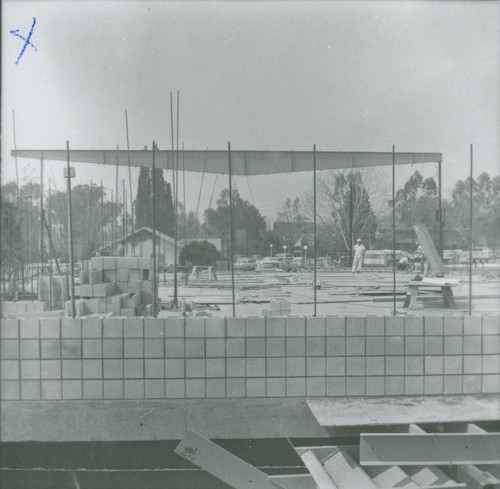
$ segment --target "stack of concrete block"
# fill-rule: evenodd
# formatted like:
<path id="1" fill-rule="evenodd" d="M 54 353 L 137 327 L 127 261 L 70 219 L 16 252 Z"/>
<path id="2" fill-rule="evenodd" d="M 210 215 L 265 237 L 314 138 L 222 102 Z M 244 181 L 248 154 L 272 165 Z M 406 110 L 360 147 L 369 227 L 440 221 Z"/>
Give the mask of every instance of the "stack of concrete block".
<path id="1" fill-rule="evenodd" d="M 4 317 L 17 317 L 38 315 L 38 313 L 42 313 L 48 310 L 48 306 L 47 302 L 41 301 L 19 301 L 15 302 L 11 301 L 6 301 L 2 303 L 2 311 Z"/>
<path id="2" fill-rule="evenodd" d="M 67 294 L 68 286 L 68 278 L 64 275 L 51 275 L 53 276 L 43 275 L 38 278 L 38 300 L 51 303 L 53 309 L 63 309 L 65 303 L 69 298 Z M 50 294 L 52 294 L 52 299 L 51 301 Z"/>
<path id="3" fill-rule="evenodd" d="M 279 299 L 273 298 L 270 302 L 270 310 L 263 310 L 262 313 L 263 316 L 291 316 L 291 303 L 284 299 Z"/>
<path id="4" fill-rule="evenodd" d="M 104 314 L 115 316 L 124 316 L 147 315 L 151 313 L 151 307 L 147 306 L 153 302 L 153 264 L 152 259 L 120 257 L 92 257 L 90 264 L 90 269 L 80 271 L 80 285 L 75 290 L 76 295 L 80 296 L 77 307 L 77 316 Z M 69 302 L 66 306 L 66 312 L 71 312 L 71 305 Z"/>

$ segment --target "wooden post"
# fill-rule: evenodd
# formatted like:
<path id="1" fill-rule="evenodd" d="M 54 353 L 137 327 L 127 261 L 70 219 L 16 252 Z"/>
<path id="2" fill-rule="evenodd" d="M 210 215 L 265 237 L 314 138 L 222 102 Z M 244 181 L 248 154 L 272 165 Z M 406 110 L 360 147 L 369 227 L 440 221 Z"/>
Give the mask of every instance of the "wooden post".
<path id="1" fill-rule="evenodd" d="M 230 235 L 231 251 L 230 256 L 231 264 L 230 262 L 231 270 L 232 298 L 232 312 L 234 318 L 235 316 L 235 290 L 234 267 L 234 241 L 233 218 L 233 210 L 232 187 L 232 174 L 231 151 L 231 144 L 232 143 L 228 142 L 228 148 L 229 188 L 229 195 L 230 217 Z"/>

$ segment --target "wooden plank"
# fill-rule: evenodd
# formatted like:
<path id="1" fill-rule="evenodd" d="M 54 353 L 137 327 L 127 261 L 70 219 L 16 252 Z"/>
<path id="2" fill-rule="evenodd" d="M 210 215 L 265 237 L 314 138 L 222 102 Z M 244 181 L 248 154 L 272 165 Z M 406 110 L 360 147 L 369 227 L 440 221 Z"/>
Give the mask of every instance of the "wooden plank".
<path id="1" fill-rule="evenodd" d="M 280 486 L 276 481 L 270 481 L 268 475 L 262 472 L 211 441 L 203 437 L 192 430 L 188 430 L 186 435 L 175 449 L 174 452 L 236 489 L 275 489 Z"/>
<path id="2" fill-rule="evenodd" d="M 431 266 L 431 270 L 432 274 L 436 275 L 440 275 L 444 274 L 445 269 L 438 252 L 431 237 L 427 228 L 425 224 L 419 224 L 413 226 L 419 242 L 423 248 L 425 256 Z"/>
<path id="3" fill-rule="evenodd" d="M 326 471 L 337 486 L 341 489 L 376 489 L 376 486 L 368 475 L 351 456 L 342 450 L 339 450 L 328 459 L 324 461 L 324 466 Z"/>
<path id="4" fill-rule="evenodd" d="M 296 474 L 294 475 L 283 475 L 269 476 L 269 480 L 278 484 L 285 489 L 317 489 L 317 486 L 315 482 L 313 477 L 309 474 Z"/>
<path id="5" fill-rule="evenodd" d="M 296 448 L 297 453 L 301 458 L 304 463 L 308 469 L 319 489 L 339 489 L 337 485 L 333 482 L 329 475 L 316 456 L 311 450 L 306 449 Z"/>
<path id="6" fill-rule="evenodd" d="M 360 465 L 449 465 L 472 464 L 500 464 L 500 433 L 474 434 L 451 433 L 427 434 L 404 434 L 361 434 L 360 439 Z"/>
<path id="7" fill-rule="evenodd" d="M 365 471 L 371 478 L 374 484 L 380 489 L 398 488 L 399 489 L 415 489 L 420 488 L 418 484 L 410 478 L 408 474 L 399 466 L 392 466 L 388 467 L 365 467 Z"/>

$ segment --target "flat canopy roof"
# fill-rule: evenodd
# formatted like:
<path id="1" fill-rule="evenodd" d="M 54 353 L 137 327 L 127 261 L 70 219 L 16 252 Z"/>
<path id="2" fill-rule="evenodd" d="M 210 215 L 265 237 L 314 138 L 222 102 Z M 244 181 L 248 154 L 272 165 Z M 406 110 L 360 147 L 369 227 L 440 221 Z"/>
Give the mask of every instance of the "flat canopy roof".
<path id="1" fill-rule="evenodd" d="M 309 171 L 313 171 L 313 151 L 271 151 L 231 150 L 232 174 L 246 176 Z M 317 170 L 371 167 L 392 165 L 392 152 L 354 152 L 316 151 L 316 164 Z M 179 169 L 191 172 L 222 174 L 228 174 L 228 150 L 179 150 L 178 159 Z M 70 150 L 70 162 L 128 166 L 127 150 Z M 11 155 L 21 158 L 40 159 L 55 161 L 67 161 L 67 150 L 11 150 Z M 395 152 L 395 165 L 424 163 L 436 163 L 442 161 L 442 153 L 417 153 Z M 152 150 L 130 150 L 130 165 L 136 167 L 152 167 Z M 157 168 L 172 169 L 173 154 L 171 150 L 156 150 L 155 155 L 155 164 Z"/>

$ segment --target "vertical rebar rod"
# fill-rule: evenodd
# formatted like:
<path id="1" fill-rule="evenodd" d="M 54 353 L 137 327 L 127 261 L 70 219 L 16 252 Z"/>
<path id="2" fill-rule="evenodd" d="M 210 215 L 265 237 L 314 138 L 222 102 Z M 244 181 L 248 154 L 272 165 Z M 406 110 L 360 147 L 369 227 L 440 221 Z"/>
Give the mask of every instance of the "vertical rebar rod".
<path id="1" fill-rule="evenodd" d="M 228 142 L 228 157 L 229 191 L 230 220 L 230 247 L 231 251 L 230 256 L 231 264 L 230 262 L 231 272 L 232 298 L 232 312 L 234 318 L 236 314 L 235 303 L 235 290 L 234 267 L 234 242 L 233 219 L 233 209 L 232 186 L 232 174 L 231 151 L 231 144 L 232 143 Z"/>
<path id="2" fill-rule="evenodd" d="M 115 255 L 117 255 L 118 227 L 118 213 L 119 191 L 119 145 L 116 145 L 116 161 L 115 184 L 115 202 L 114 211 L 115 233 L 113 244 L 115 247 Z"/>
<path id="3" fill-rule="evenodd" d="M 442 262 L 444 258 L 444 235 L 443 226 L 442 203 L 442 163 L 440 160 L 438 163 L 438 209 L 439 229 L 439 233 L 440 253 Z"/>
<path id="4" fill-rule="evenodd" d="M 101 250 L 103 249 L 105 245 L 104 228 L 104 192 L 103 181 L 101 178 L 100 187 L 100 193 L 101 193 L 100 197 L 101 223 Z"/>
<path id="5" fill-rule="evenodd" d="M 40 160 L 40 219 L 40 272 L 43 273 L 44 255 L 44 247 L 43 224 L 44 213 L 43 190 L 44 175 L 43 168 L 44 170 L 43 158 L 43 154 Z"/>
<path id="6" fill-rule="evenodd" d="M 392 213 L 393 235 L 393 315 L 396 316 L 396 216 L 395 211 L 396 207 L 395 196 L 395 144 L 392 147 Z"/>
<path id="7" fill-rule="evenodd" d="M 134 226 L 134 217 L 133 200 L 132 183 L 131 170 L 130 155 L 129 138 L 128 115 L 127 109 L 125 112 L 126 122 L 127 149 L 128 166 L 129 174 L 129 185 L 131 212 L 131 225 L 132 227 L 131 232 L 133 233 L 135 229 Z M 134 247 L 132 247 L 133 251 L 133 256 L 135 256 L 135 252 Z"/>
<path id="8" fill-rule="evenodd" d="M 472 312 L 472 276 L 473 254 L 473 146 L 474 145 L 470 144 L 470 181 L 469 224 L 469 316 Z"/>
<path id="9" fill-rule="evenodd" d="M 152 253 L 153 251 L 153 307 L 152 316 L 156 318 L 157 308 L 157 286 L 156 263 L 156 183 L 154 177 L 153 179 L 152 185 L 153 201 L 153 235 L 152 240 L 153 248 Z M 156 144 L 153 140 L 152 147 L 153 151 L 152 168 L 153 177 L 155 173 L 155 156 Z"/>
<path id="10" fill-rule="evenodd" d="M 112 188 L 111 191 L 111 202 L 110 200 L 111 208 L 111 238 L 109 246 L 110 254 L 113 255 L 113 251 L 115 236 L 115 230 L 116 224 L 114 218 L 115 209 L 114 208 L 114 192 Z"/>
<path id="11" fill-rule="evenodd" d="M 90 183 L 89 200 L 88 221 L 87 244 L 87 260 L 89 260 L 91 255 L 92 231 L 92 223 L 93 225 L 92 213 L 93 197 L 92 199 L 93 193 L 93 182 L 91 178 Z"/>
<path id="12" fill-rule="evenodd" d="M 76 313 L 75 295 L 74 278 L 74 267 L 73 244 L 72 221 L 71 185 L 70 155 L 69 148 L 69 141 L 67 141 L 67 188 L 68 210 L 68 231 L 70 267 L 70 277 L 71 299 L 71 317 L 75 319 Z"/>
<path id="13" fill-rule="evenodd" d="M 313 283 L 314 307 L 314 317 L 317 313 L 317 248 L 317 178 L 316 171 L 317 173 L 316 164 L 316 144 L 314 144 L 313 149 L 313 211 L 314 233 L 314 269 L 313 276 L 314 274 Z"/>
<path id="14" fill-rule="evenodd" d="M 178 223 L 178 166 L 179 144 L 179 91 L 177 91 L 177 100 L 176 123 L 176 151 L 175 174 L 175 192 L 174 215 L 174 295 L 173 300 L 175 308 L 179 307 L 178 306 L 178 272 L 177 268 L 178 263 L 177 256 L 177 245 Z"/>
<path id="15" fill-rule="evenodd" d="M 182 166 L 183 188 L 183 195 L 184 217 L 184 240 L 188 239 L 187 238 L 187 219 L 186 198 L 185 173 L 185 164 L 184 143 L 182 143 Z M 186 241 L 183 243 L 186 244 Z"/>
<path id="16" fill-rule="evenodd" d="M 126 249 L 126 219 L 127 221 L 126 211 L 127 211 L 125 183 L 125 179 L 122 179 L 122 192 L 123 210 L 122 214 L 123 218 L 122 225 L 122 234 L 123 244 L 122 242 L 123 250 L 123 256 L 127 256 Z"/>
<path id="17" fill-rule="evenodd" d="M 354 256 L 354 252 L 353 247 L 354 249 L 353 226 L 354 215 L 353 194 L 353 179 L 352 168 L 349 174 L 349 237 L 350 241 L 349 246 L 350 260 L 350 264 L 354 263 L 353 262 Z"/>

